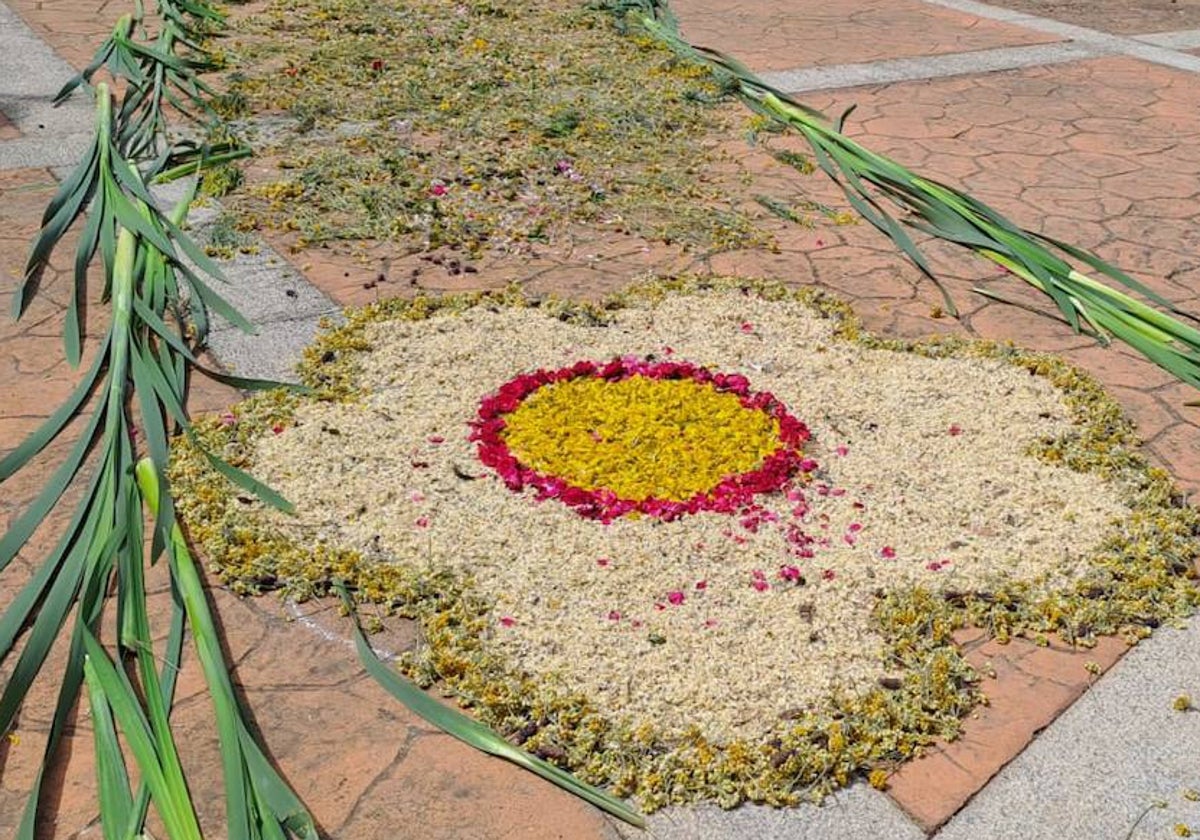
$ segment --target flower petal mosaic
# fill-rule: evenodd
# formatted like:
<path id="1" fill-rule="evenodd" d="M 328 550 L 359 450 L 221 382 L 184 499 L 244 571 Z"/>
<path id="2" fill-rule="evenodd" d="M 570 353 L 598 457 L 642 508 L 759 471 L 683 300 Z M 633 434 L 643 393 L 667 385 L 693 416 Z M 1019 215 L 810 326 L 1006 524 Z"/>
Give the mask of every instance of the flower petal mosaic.
<path id="1" fill-rule="evenodd" d="M 421 622 L 425 643 L 407 658 L 407 672 L 426 683 L 442 682 L 501 732 L 650 807 L 672 800 L 791 802 L 903 760 L 935 736 L 949 737 L 980 694 L 979 680 L 954 649 L 950 633 L 970 622 L 1001 636 L 1055 632 L 1087 642 L 1096 632 L 1142 636 L 1146 626 L 1192 609 L 1196 516 L 1137 454 L 1128 425 L 1095 385 L 1061 362 L 1009 348 L 950 341 L 903 346 L 862 335 L 847 311 L 828 301 L 751 284 L 712 280 L 649 284 L 605 308 L 529 304 L 516 296 L 387 303 L 360 312 L 314 348 L 305 374 L 325 399 L 279 395 L 250 402 L 203 432 L 297 505 L 292 518 L 235 500 L 185 459 L 176 480 L 195 483 L 185 516 L 217 571 L 236 585 L 274 584 L 298 595 L 319 593 L 333 575 Z"/>
<path id="2" fill-rule="evenodd" d="M 648 359 L 616 358 L 601 364 L 585 360 L 558 370 L 522 374 L 482 400 L 471 438 L 479 442 L 479 460 L 496 471 L 510 489 L 537 488 L 539 498 L 557 498 L 584 516 L 607 523 L 624 514 L 648 514 L 667 520 L 704 510 L 731 513 L 749 504 L 755 495 L 781 488 L 797 468 L 816 466 L 801 459 L 800 447 L 810 433 L 771 393 L 752 391 L 745 376 L 711 371 L 687 362 L 658 362 Z"/>

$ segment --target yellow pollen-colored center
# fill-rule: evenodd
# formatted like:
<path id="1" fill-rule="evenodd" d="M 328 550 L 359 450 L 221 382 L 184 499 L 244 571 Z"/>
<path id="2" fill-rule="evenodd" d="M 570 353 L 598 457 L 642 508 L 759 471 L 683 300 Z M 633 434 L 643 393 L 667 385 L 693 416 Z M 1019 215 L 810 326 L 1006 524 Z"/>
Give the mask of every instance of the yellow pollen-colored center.
<path id="1" fill-rule="evenodd" d="M 636 376 L 614 382 L 588 376 L 546 385 L 527 397 L 507 418 L 503 436 L 510 451 L 525 466 L 589 491 L 609 489 L 620 498 L 638 501 L 650 498 L 682 502 L 711 490 L 726 477 L 754 470 L 781 446 L 778 421 L 763 411 L 743 407 L 738 396 L 689 379 L 667 380 Z"/>

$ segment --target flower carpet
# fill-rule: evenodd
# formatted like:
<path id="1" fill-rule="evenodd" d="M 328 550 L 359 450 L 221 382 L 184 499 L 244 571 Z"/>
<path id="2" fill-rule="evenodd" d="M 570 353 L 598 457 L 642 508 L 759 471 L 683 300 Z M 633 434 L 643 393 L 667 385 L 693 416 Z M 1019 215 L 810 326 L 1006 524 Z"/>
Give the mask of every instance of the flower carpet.
<path id="1" fill-rule="evenodd" d="M 966 624 L 1041 641 L 1053 633 L 1086 646 L 1099 634 L 1119 633 L 1132 642 L 1194 606 L 1195 513 L 1181 504 L 1165 474 L 1145 466 L 1128 423 L 1092 380 L 1055 358 L 1000 345 L 952 340 L 908 344 L 872 338 L 835 300 L 763 284 L 708 279 L 648 282 L 601 306 L 529 301 L 515 294 L 390 301 L 360 310 L 310 348 L 303 374 L 313 394 L 271 393 L 203 423 L 201 439 L 252 471 L 297 507 L 291 517 L 231 491 L 188 450 L 174 469 L 191 534 L 224 580 L 243 590 L 278 588 L 295 598 L 324 594 L 334 579 L 420 623 L 424 640 L 402 663 L 417 681 L 444 691 L 525 747 L 650 808 L 673 801 L 788 803 L 819 796 L 863 773 L 876 784 L 935 737 L 953 737 L 964 713 L 986 698 L 950 635 Z"/>

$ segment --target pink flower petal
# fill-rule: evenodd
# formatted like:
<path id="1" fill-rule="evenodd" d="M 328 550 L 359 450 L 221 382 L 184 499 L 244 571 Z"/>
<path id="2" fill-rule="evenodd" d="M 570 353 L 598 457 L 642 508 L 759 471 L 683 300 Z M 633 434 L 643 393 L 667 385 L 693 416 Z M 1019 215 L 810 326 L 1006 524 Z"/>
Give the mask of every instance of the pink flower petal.
<path id="1" fill-rule="evenodd" d="M 499 624 L 504 627 L 508 628 L 513 626 L 516 624 L 516 620 L 510 616 L 501 616 L 499 619 Z"/>
<path id="2" fill-rule="evenodd" d="M 667 599 L 670 604 L 676 606 L 682 605 L 685 600 L 684 592 L 676 590 L 677 591 L 672 591 L 667 594 Z"/>

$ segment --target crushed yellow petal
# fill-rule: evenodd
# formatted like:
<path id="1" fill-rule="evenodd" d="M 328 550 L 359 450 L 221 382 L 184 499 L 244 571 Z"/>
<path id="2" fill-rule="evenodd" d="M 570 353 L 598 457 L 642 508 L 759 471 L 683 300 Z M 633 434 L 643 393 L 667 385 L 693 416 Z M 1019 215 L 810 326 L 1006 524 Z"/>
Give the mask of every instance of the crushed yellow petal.
<path id="1" fill-rule="evenodd" d="M 763 411 L 744 407 L 736 394 L 719 392 L 709 383 L 635 376 L 614 382 L 588 376 L 547 385 L 530 395 L 506 418 L 505 441 L 514 456 L 529 468 L 587 490 L 609 489 L 623 499 L 684 501 L 711 490 L 726 477 L 754 470 L 781 446 L 778 421 Z"/>

